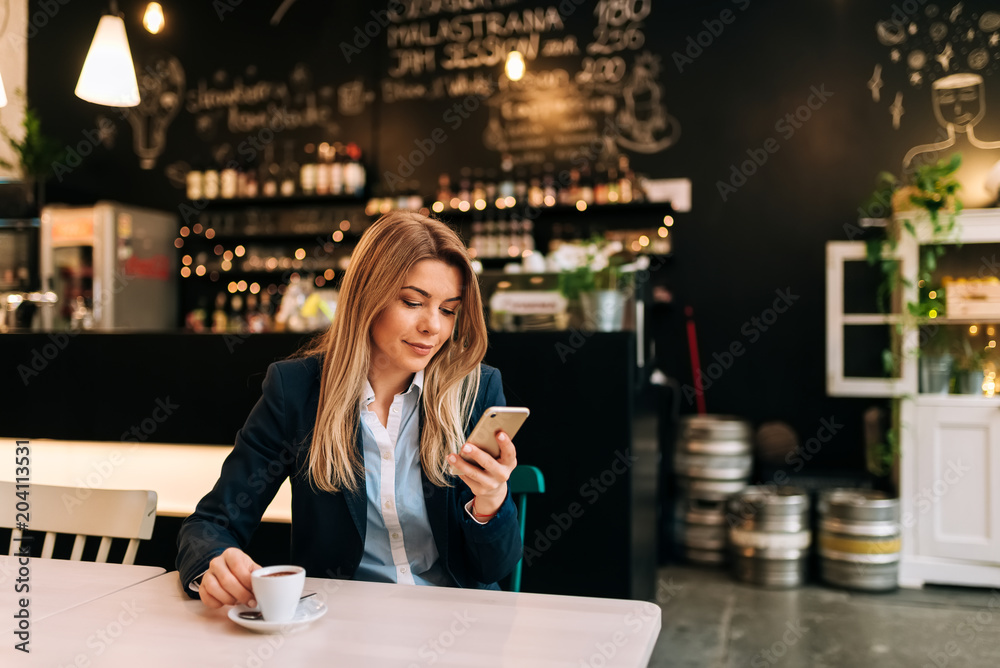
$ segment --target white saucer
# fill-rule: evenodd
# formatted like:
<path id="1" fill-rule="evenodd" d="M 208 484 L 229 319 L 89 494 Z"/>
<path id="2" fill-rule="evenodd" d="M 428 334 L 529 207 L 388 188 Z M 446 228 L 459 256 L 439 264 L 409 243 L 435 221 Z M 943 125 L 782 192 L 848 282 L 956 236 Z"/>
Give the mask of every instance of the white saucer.
<path id="1" fill-rule="evenodd" d="M 292 619 L 284 622 L 269 622 L 262 619 L 258 620 L 250 620 L 239 617 L 239 613 L 257 610 L 243 605 L 237 605 L 230 608 L 228 615 L 230 619 L 239 625 L 252 631 L 260 633 L 268 633 L 291 632 L 301 630 L 326 613 L 328 608 L 323 602 L 310 598 L 300 602 Z"/>

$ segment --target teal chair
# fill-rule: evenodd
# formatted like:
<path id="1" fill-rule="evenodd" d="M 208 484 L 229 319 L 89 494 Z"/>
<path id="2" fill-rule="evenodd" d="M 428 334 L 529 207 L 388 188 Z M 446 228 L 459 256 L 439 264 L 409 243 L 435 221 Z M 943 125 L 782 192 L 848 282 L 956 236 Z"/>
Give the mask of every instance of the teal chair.
<path id="1" fill-rule="evenodd" d="M 544 476 L 538 468 L 532 466 L 518 465 L 508 479 L 508 489 L 517 506 L 522 543 L 525 539 L 527 495 L 534 493 L 545 493 L 545 487 Z M 520 592 L 523 556 L 518 562 L 512 574 L 510 582 L 510 591 Z"/>

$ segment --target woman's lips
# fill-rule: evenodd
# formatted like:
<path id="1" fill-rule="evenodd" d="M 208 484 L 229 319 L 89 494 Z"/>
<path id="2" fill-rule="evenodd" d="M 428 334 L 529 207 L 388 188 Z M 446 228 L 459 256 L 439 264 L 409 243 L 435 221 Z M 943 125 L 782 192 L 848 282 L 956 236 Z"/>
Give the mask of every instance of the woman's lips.
<path id="1" fill-rule="evenodd" d="M 425 356 L 429 354 L 433 350 L 433 346 L 416 344 L 407 341 L 403 341 L 410 347 L 419 355 Z"/>

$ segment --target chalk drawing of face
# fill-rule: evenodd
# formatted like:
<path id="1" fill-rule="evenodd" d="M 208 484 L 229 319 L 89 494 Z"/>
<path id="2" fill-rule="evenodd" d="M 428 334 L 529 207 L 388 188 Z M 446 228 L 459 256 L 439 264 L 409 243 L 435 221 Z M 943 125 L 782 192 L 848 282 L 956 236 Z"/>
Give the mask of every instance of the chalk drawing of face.
<path id="1" fill-rule="evenodd" d="M 985 115 L 984 92 L 984 81 L 981 75 L 968 73 L 960 73 L 951 75 L 934 81 L 932 85 L 933 107 L 936 118 L 943 127 L 953 126 L 957 132 L 966 132 L 968 127 L 976 125 Z"/>

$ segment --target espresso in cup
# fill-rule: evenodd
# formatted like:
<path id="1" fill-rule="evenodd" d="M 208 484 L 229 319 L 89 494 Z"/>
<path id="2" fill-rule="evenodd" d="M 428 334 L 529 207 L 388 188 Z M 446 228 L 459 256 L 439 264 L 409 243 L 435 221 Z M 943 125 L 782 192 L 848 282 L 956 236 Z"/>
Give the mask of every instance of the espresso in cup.
<path id="1" fill-rule="evenodd" d="M 287 622 L 294 617 L 304 585 L 305 569 L 299 566 L 277 565 L 254 570 L 251 576 L 251 584 L 253 593 L 264 620 L 268 622 Z"/>

